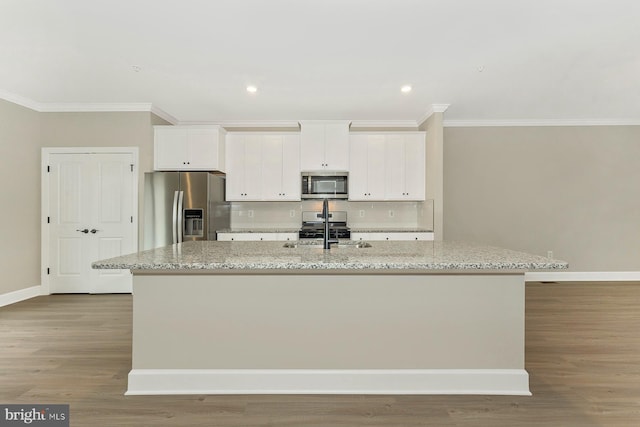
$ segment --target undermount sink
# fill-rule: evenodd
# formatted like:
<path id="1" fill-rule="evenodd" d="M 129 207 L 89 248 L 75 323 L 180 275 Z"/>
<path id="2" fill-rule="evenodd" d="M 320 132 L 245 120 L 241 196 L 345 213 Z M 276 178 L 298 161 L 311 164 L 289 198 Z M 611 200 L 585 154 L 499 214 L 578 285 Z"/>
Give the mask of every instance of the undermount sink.
<path id="1" fill-rule="evenodd" d="M 285 248 L 297 248 L 301 247 L 312 248 L 323 248 L 323 241 L 293 241 L 287 242 L 282 246 Z M 369 248 L 373 246 L 370 243 L 361 241 L 345 241 L 343 242 L 331 244 L 331 248 Z"/>

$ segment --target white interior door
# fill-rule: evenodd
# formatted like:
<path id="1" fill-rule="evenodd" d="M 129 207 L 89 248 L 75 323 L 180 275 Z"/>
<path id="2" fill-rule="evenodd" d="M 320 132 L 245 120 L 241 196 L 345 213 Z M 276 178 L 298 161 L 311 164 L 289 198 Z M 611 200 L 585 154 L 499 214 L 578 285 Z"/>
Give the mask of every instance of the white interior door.
<path id="1" fill-rule="evenodd" d="M 131 292 L 131 276 L 129 270 L 92 270 L 90 264 L 95 261 L 136 251 L 135 191 L 136 176 L 132 166 L 135 162 L 132 153 L 48 153 L 48 211 L 47 215 L 48 243 L 47 277 L 50 293 L 98 293 Z"/>

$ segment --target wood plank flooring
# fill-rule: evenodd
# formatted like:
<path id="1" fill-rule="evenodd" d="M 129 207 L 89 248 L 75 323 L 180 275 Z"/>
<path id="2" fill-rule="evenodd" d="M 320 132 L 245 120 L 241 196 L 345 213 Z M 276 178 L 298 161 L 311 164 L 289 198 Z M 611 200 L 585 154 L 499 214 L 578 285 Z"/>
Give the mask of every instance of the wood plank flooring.
<path id="1" fill-rule="evenodd" d="M 131 295 L 59 295 L 39 297 L 0 309 L 0 403 L 70 403 L 71 426 L 510 426 L 640 426 L 640 283 L 572 283 L 552 284 L 528 283 L 526 294 L 526 367 L 530 374 L 532 397 L 495 396 L 338 396 L 316 395 L 292 396 L 124 396 L 127 374 L 131 365 Z"/>

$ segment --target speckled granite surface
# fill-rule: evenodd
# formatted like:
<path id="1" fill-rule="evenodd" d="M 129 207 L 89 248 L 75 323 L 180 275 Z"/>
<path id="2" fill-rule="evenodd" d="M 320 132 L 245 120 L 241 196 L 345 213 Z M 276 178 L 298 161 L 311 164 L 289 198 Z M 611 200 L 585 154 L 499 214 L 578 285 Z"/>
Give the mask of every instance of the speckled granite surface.
<path id="1" fill-rule="evenodd" d="M 433 230 L 423 229 L 413 228 L 415 229 L 384 229 L 376 228 L 378 229 L 364 228 L 350 228 L 350 232 L 367 233 L 401 233 L 405 232 L 409 233 L 424 232 L 433 232 Z"/>
<path id="2" fill-rule="evenodd" d="M 282 242 L 235 242 L 206 241 L 184 243 L 95 262 L 91 266 L 98 269 L 165 270 L 359 270 L 422 270 L 510 270 L 565 269 L 569 266 L 566 262 L 499 248 L 452 242 L 416 241 L 393 241 L 371 242 L 371 248 L 357 248 L 351 245 L 333 248 L 327 251 L 307 245 L 294 248 L 285 248 Z"/>
<path id="3" fill-rule="evenodd" d="M 292 228 L 276 228 L 278 229 L 270 228 L 236 228 L 234 229 L 226 229 L 216 230 L 217 233 L 294 233 L 298 234 L 299 228 L 294 229 Z"/>

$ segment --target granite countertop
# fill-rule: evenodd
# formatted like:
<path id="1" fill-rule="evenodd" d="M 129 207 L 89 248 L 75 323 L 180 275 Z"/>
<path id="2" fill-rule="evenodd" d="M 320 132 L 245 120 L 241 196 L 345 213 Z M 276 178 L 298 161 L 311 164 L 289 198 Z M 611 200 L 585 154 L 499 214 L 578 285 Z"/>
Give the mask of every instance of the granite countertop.
<path id="1" fill-rule="evenodd" d="M 390 229 L 374 228 L 376 229 L 368 228 L 350 228 L 350 232 L 367 233 L 403 233 L 405 232 L 410 233 L 414 233 L 418 232 L 422 233 L 425 232 L 433 232 L 433 230 L 416 228 L 410 229 Z"/>
<path id="2" fill-rule="evenodd" d="M 299 228 L 275 228 L 277 229 L 271 228 L 235 228 L 233 229 L 224 229 L 216 230 L 217 233 L 294 233 L 298 234 Z"/>
<path id="3" fill-rule="evenodd" d="M 568 268 L 567 262 L 505 249 L 455 242 L 429 241 L 390 241 L 372 242 L 370 248 L 355 248 L 356 242 L 347 241 L 342 247 L 334 247 L 329 251 L 303 244 L 294 248 L 286 248 L 283 241 L 275 242 L 200 241 L 183 243 L 95 262 L 91 266 L 97 269 L 130 269 L 134 271 L 149 270 L 358 270 L 368 269 L 408 271 L 413 270 L 516 270 L 520 271 L 541 269 L 554 270 Z"/>

